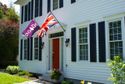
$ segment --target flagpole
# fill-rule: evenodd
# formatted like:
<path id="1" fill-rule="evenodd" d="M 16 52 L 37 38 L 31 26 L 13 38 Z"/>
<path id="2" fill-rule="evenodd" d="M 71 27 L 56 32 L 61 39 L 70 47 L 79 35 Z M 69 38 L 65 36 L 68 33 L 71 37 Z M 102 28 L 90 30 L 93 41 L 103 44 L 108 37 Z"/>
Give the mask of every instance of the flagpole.
<path id="1" fill-rule="evenodd" d="M 56 21 L 57 21 L 65 33 L 65 30 L 62 25 L 55 16 L 50 9 L 51 14 L 55 17 Z"/>

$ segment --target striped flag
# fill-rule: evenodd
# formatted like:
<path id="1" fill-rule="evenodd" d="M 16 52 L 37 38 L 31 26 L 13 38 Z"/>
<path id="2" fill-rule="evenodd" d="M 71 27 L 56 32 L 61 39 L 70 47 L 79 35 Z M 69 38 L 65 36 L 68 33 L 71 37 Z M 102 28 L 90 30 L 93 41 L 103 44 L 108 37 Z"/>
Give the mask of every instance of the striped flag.
<path id="1" fill-rule="evenodd" d="M 58 22 L 57 21 L 51 12 L 50 12 L 48 16 L 46 18 L 44 22 L 40 28 L 38 33 L 37 36 L 39 37 L 43 37 L 46 33 L 48 30 L 49 29 L 53 26 L 57 24 Z"/>

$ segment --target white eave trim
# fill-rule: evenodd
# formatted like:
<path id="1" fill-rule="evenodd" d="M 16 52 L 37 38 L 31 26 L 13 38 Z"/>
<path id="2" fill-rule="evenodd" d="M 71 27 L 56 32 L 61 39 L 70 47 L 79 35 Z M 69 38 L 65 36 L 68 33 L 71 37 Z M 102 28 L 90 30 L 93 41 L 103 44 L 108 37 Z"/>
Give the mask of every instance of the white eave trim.
<path id="1" fill-rule="evenodd" d="M 13 4 L 24 5 L 30 1 L 32 0 L 18 0 Z"/>

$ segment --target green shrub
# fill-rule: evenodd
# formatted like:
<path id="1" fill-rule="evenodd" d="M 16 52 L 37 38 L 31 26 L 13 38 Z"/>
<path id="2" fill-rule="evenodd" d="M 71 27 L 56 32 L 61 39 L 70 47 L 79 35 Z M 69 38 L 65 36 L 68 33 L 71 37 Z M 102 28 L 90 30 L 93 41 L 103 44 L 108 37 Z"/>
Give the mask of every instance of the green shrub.
<path id="1" fill-rule="evenodd" d="M 17 74 L 19 71 L 19 66 L 9 66 L 6 68 L 6 72 L 10 74 Z"/>
<path id="2" fill-rule="evenodd" d="M 21 70 L 18 72 L 19 77 L 20 76 L 21 76 L 25 75 L 25 71 Z"/>
<path id="3" fill-rule="evenodd" d="M 69 81 L 62 81 L 61 84 L 73 84 L 73 82 Z"/>
<path id="4" fill-rule="evenodd" d="M 30 72 L 22 70 L 20 70 L 18 74 L 20 76 L 26 75 L 30 77 L 32 77 L 34 75 L 30 73 Z"/>
<path id="5" fill-rule="evenodd" d="M 59 80 L 61 75 L 61 72 L 58 70 L 54 69 L 51 74 L 51 79 Z"/>
<path id="6" fill-rule="evenodd" d="M 111 77 L 108 79 L 110 80 L 114 83 L 112 84 L 125 84 L 125 64 L 122 59 L 118 56 L 115 56 L 113 60 L 109 61 L 108 66 L 110 67 L 111 71 Z"/>

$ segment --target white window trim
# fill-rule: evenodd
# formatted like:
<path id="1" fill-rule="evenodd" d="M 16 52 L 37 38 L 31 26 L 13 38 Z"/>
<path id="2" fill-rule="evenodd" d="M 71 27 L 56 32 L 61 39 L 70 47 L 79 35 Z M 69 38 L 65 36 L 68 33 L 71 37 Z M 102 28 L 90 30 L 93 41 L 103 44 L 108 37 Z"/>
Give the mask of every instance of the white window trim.
<path id="1" fill-rule="evenodd" d="M 89 35 L 89 24 L 85 23 L 82 24 L 81 22 L 78 26 L 77 24 L 76 31 L 76 35 L 77 39 L 76 37 L 77 43 L 76 42 L 77 53 L 77 62 L 90 62 L 90 48 Z M 84 28 L 87 27 L 88 39 L 88 44 L 87 42 L 88 46 L 88 60 L 80 60 L 79 51 L 79 30 L 80 28 Z"/>
<path id="2" fill-rule="evenodd" d="M 122 38 L 123 39 L 119 41 L 122 41 L 123 45 L 123 59 L 125 59 L 124 55 L 125 56 L 124 48 L 125 50 L 125 33 L 122 31 L 125 31 L 125 27 L 124 29 L 125 25 L 124 21 L 125 23 L 124 16 L 122 15 L 115 15 L 117 16 L 113 16 L 106 18 L 105 17 L 106 26 L 105 24 L 106 32 L 106 61 L 109 61 L 110 59 L 110 41 L 111 43 L 109 36 L 109 22 L 117 21 L 120 20 L 121 22 L 121 28 L 122 32 L 121 30 Z M 114 41 L 113 40 L 113 42 L 114 42 Z"/>

